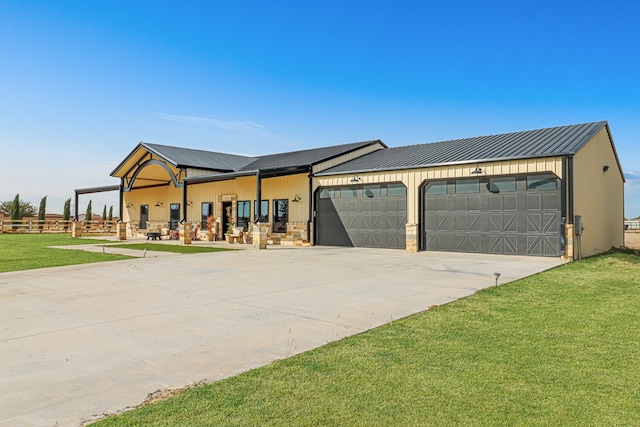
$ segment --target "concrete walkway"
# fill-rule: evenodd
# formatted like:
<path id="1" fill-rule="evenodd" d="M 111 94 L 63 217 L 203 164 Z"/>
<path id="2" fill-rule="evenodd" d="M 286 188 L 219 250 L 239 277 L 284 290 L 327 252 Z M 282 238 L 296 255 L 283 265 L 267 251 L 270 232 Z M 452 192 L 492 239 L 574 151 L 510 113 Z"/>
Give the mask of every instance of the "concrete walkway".
<path id="1" fill-rule="evenodd" d="M 471 294 L 495 283 L 493 272 L 501 272 L 500 284 L 560 265 L 560 259 L 425 252 L 413 254 L 398 250 L 317 247 L 309 248 L 270 248 L 263 251 L 251 250 L 189 255 L 165 254 L 115 262 L 44 269 L 0 274 L 0 426 L 71 426 L 142 403 L 151 392 L 182 387 L 198 382 L 218 380 L 377 326 Z"/>

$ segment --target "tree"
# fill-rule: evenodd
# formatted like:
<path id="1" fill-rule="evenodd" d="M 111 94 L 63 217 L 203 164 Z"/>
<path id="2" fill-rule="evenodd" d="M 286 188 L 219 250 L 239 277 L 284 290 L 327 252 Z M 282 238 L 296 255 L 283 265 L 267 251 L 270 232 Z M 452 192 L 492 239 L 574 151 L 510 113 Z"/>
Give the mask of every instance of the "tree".
<path id="1" fill-rule="evenodd" d="M 91 224 L 88 222 L 92 220 L 92 201 L 90 200 L 87 207 L 85 215 L 85 220 L 88 226 Z"/>
<path id="2" fill-rule="evenodd" d="M 112 221 L 113 219 L 113 205 L 111 205 L 109 209 L 108 216 L 108 221 Z"/>
<path id="3" fill-rule="evenodd" d="M 25 216 L 36 216 L 37 212 L 36 208 L 30 203 L 19 199 L 19 194 L 18 197 L 18 204 L 21 217 L 20 219 Z M 10 215 L 13 211 L 13 206 L 15 199 L 11 201 L 0 202 L 0 210 Z"/>
<path id="4" fill-rule="evenodd" d="M 107 217 L 106 203 L 103 208 L 102 216 L 102 220 L 103 222 L 106 221 Z"/>
<path id="5" fill-rule="evenodd" d="M 63 220 L 68 221 L 70 218 L 71 209 L 70 208 L 71 200 L 70 198 L 66 200 L 64 204 L 63 215 Z"/>
<path id="6" fill-rule="evenodd" d="M 16 195 L 11 205 L 10 215 L 12 221 L 20 221 L 22 218 L 20 209 L 20 205 L 19 194 L 16 194 Z M 14 224 L 13 227 L 15 229 L 18 227 Z"/>
<path id="7" fill-rule="evenodd" d="M 41 231 L 42 229 L 44 224 L 46 208 L 46 204 L 47 196 L 44 196 L 41 200 L 40 202 L 38 214 L 39 227 Z"/>

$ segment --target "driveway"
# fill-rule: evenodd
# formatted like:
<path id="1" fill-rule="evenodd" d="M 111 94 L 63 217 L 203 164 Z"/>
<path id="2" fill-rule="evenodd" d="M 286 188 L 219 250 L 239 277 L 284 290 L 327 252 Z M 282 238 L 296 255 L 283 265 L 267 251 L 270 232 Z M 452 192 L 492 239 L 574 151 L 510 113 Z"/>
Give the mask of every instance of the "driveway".
<path id="1" fill-rule="evenodd" d="M 202 381 L 215 381 L 281 359 L 468 295 L 495 284 L 494 272 L 501 272 L 500 285 L 561 264 L 560 259 L 508 256 L 423 252 L 414 254 L 399 250 L 318 247 L 306 248 L 271 248 L 262 251 L 252 250 L 191 255 L 148 255 L 144 258 L 97 264 L 53 268 L 0 274 L 0 426 L 71 426 L 140 404 L 153 392 L 182 387 Z"/>

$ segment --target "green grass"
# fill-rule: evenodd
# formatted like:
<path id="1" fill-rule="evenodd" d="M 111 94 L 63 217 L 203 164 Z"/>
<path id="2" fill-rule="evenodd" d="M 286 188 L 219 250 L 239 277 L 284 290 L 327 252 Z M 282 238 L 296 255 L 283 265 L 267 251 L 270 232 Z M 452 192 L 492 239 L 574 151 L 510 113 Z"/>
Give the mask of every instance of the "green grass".
<path id="1" fill-rule="evenodd" d="M 631 253 L 616 252 L 570 264 L 497 288 L 486 289 L 472 296 L 228 379 L 182 392 L 175 396 L 99 422 L 95 426 L 315 426 L 319 425 L 354 426 L 606 426 L 638 425 L 640 415 L 640 257 Z"/>
<path id="2" fill-rule="evenodd" d="M 140 250 L 158 251 L 188 254 L 198 253 L 232 251 L 238 249 L 226 248 L 222 248 L 199 246 L 182 245 L 150 243 L 138 243 L 134 244 L 113 244 L 108 247 L 115 247 Z"/>
<path id="3" fill-rule="evenodd" d="M 113 254 L 92 253 L 83 251 L 49 248 L 49 246 L 108 243 L 110 241 L 77 239 L 72 238 L 67 234 L 4 234 L 0 235 L 0 272 L 5 272 L 50 267 L 100 262 L 127 259 L 132 257 Z"/>

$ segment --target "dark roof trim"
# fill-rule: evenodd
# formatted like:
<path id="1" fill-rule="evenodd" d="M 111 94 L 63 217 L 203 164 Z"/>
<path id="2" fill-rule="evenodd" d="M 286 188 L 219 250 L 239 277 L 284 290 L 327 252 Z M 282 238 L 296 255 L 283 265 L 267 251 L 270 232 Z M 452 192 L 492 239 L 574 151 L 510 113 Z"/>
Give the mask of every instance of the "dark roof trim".
<path id="1" fill-rule="evenodd" d="M 311 170 L 309 166 L 303 166 L 301 167 L 296 167 L 278 168 L 258 170 L 254 170 L 235 172 L 216 174 L 204 175 L 186 178 L 182 181 L 188 184 L 193 184 L 219 181 L 232 180 L 240 177 L 255 176 L 259 174 L 261 178 L 266 178 L 283 176 L 309 172 Z"/>
<path id="2" fill-rule="evenodd" d="M 556 154 L 529 156 L 515 157 L 514 156 L 498 158 L 487 158 L 452 162 L 436 163 L 430 163 L 415 165 L 398 166 L 392 167 L 370 168 L 365 168 L 343 171 L 331 172 L 331 169 L 316 173 L 312 176 L 325 176 L 340 175 L 358 173 L 374 172 L 387 171 L 406 170 L 451 166 L 471 164 L 497 162 L 515 160 L 523 160 L 535 158 L 562 157 L 568 155 L 572 155 L 575 153 L 558 153 Z"/>
<path id="3" fill-rule="evenodd" d="M 76 194 L 87 194 L 104 192 L 115 191 L 119 191 L 121 186 L 117 185 L 110 185 L 108 186 L 92 187 L 88 188 L 76 189 L 74 190 Z"/>
<path id="4" fill-rule="evenodd" d="M 622 177 L 623 183 L 627 181 L 626 180 L 617 152 L 609 126 L 607 121 L 606 126 L 606 128 L 611 146 L 614 156 L 616 160 L 619 171 Z"/>
<path id="5" fill-rule="evenodd" d="M 255 171 L 250 171 L 234 172 L 217 174 L 205 175 L 184 178 L 183 182 L 187 184 L 193 184 L 219 181 L 232 180 L 241 177 L 251 176 L 255 176 L 258 171 L 254 170 Z"/>
<path id="6" fill-rule="evenodd" d="M 118 165 L 110 174 L 110 176 L 115 176 L 117 173 L 132 156 L 141 148 L 142 148 L 142 143 L 139 143 L 128 155 L 124 157 L 124 158 Z"/>

